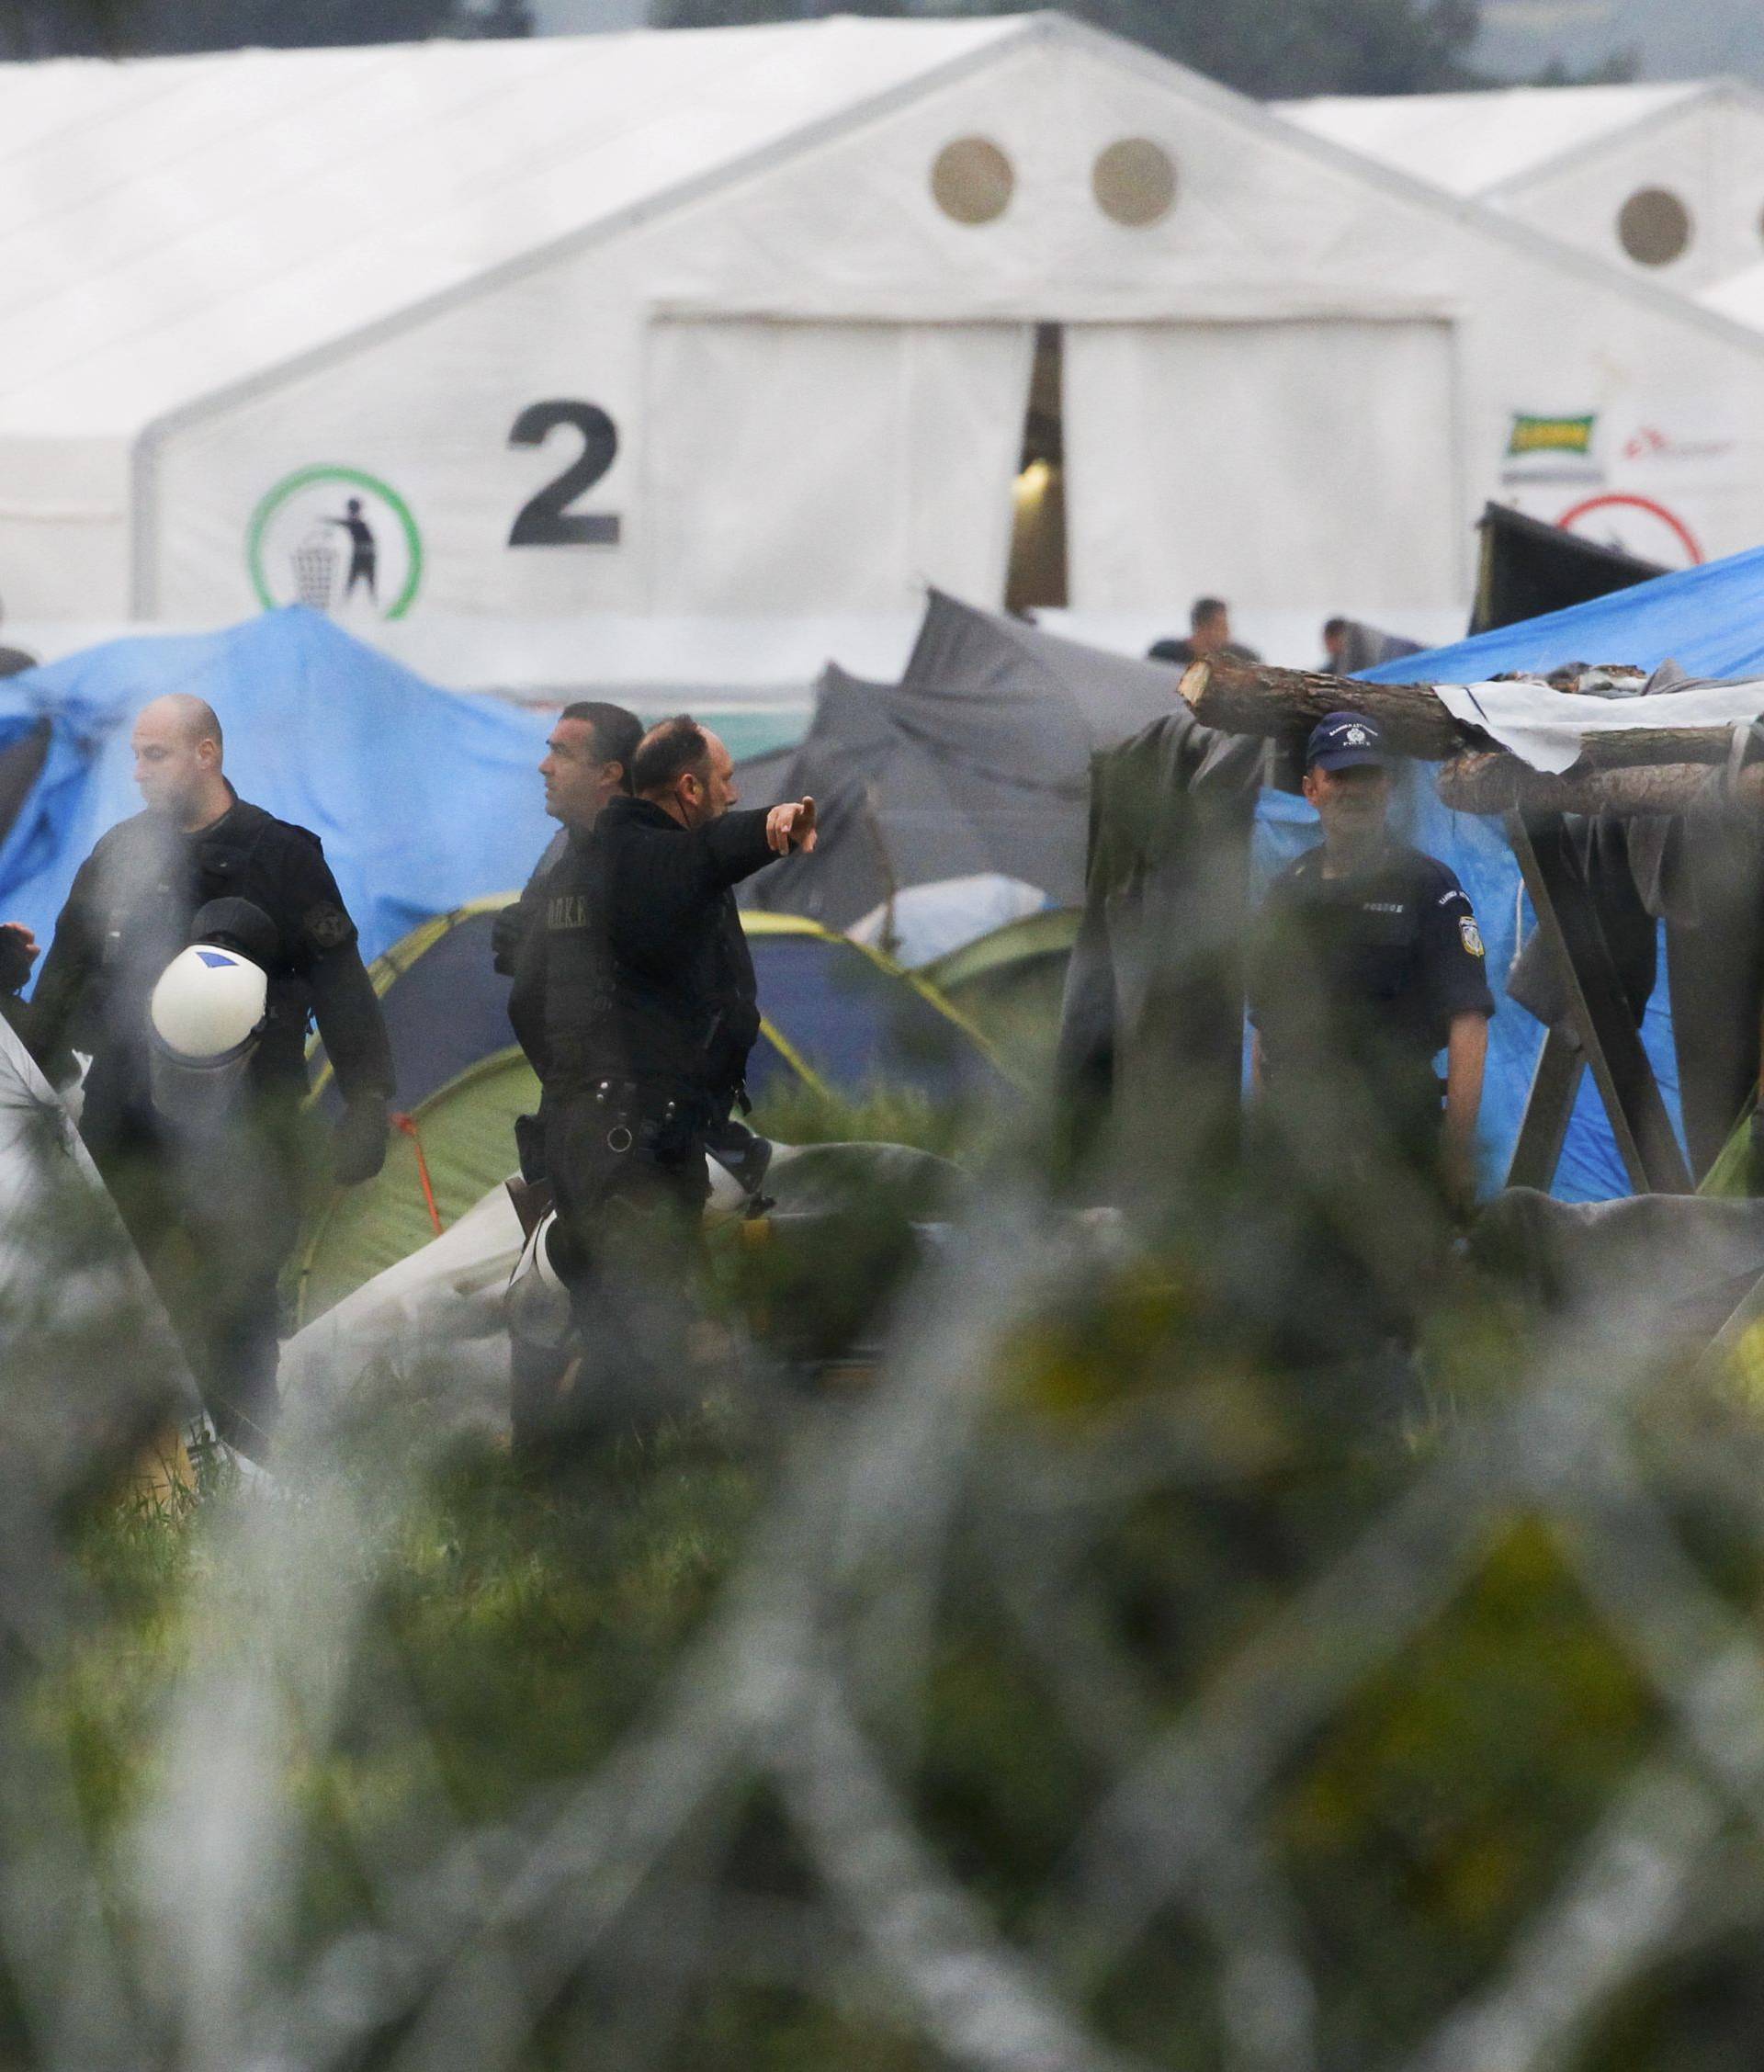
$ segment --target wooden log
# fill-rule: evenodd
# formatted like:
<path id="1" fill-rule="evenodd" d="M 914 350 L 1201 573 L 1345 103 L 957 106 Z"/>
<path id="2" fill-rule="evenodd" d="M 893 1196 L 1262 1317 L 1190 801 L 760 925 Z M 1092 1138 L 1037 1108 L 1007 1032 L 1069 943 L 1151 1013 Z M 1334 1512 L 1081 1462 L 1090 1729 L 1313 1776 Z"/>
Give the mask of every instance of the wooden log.
<path id="1" fill-rule="evenodd" d="M 1181 692 L 1199 721 L 1225 731 L 1281 739 L 1298 739 L 1334 711 L 1353 711 L 1377 720 L 1392 753 L 1422 760 L 1444 761 L 1462 753 L 1488 750 L 1496 746 L 1484 729 L 1455 719 L 1429 684 L 1379 685 L 1322 674 L 1246 664 L 1217 655 L 1191 664 L 1181 679 Z M 1712 764 L 1726 761 L 1733 739 L 1729 728 L 1677 729 L 1633 727 L 1586 741 L 1575 771 L 1664 764 Z M 1627 674 L 1614 669 L 1586 673 L 1589 676 Z"/>
<path id="2" fill-rule="evenodd" d="M 1472 752 L 1449 760 L 1437 775 L 1436 788 L 1442 803 L 1457 811 L 1496 816 L 1512 810 L 1591 815 L 1601 812 L 1623 818 L 1720 810 L 1723 806 L 1764 807 L 1764 762 L 1747 765 L 1733 787 L 1712 786 L 1709 764 L 1682 763 L 1598 769 L 1582 764 L 1559 775 L 1537 772 L 1505 752 Z"/>
<path id="3" fill-rule="evenodd" d="M 1225 731 L 1276 738 L 1301 736 L 1333 712 L 1352 711 L 1377 720 L 1393 753 L 1428 760 L 1442 760 L 1469 746 L 1487 744 L 1486 734 L 1462 726 L 1446 709 L 1430 685 L 1375 685 L 1329 674 L 1240 663 L 1220 655 L 1192 663 L 1181 678 L 1181 693 L 1201 722 Z"/>

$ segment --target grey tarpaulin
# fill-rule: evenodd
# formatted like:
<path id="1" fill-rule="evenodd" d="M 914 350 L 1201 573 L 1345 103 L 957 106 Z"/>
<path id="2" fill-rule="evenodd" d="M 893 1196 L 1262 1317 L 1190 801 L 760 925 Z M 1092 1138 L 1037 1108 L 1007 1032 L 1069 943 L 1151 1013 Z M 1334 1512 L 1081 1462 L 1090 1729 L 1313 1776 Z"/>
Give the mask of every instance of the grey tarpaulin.
<path id="1" fill-rule="evenodd" d="M 808 916 L 836 930 L 848 927 L 900 889 L 951 877 L 997 872 L 1038 888 L 1057 904 L 1077 906 L 1084 895 L 1090 760 L 1170 710 L 1179 679 L 1166 667 L 1093 650 L 933 592 L 915 649 L 899 687 L 863 684 L 832 668 L 822 680 L 814 721 L 784 781 L 782 796 L 814 795 L 822 813 L 823 839 L 813 858 L 788 858 L 752 881 L 752 905 Z"/>

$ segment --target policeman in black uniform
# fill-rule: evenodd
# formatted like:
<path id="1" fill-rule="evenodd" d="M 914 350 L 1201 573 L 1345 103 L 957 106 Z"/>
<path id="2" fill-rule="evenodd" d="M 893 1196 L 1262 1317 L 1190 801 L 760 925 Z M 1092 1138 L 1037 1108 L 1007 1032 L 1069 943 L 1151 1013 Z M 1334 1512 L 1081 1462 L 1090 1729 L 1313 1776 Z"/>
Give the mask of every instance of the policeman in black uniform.
<path id="1" fill-rule="evenodd" d="M 645 1286 L 662 1297 L 650 1318 L 680 1318 L 679 1286 L 707 1196 L 706 1148 L 741 1097 L 747 1058 L 759 1029 L 755 978 L 732 889 L 775 857 L 816 845 L 813 800 L 741 811 L 727 747 L 684 715 L 651 729 L 634 756 L 632 797 L 612 797 L 585 835 L 573 834 L 548 885 L 542 989 L 510 1003 L 545 1085 L 545 1162 L 559 1212 L 550 1261 L 570 1287 L 583 1343 L 604 1353 L 587 1389 L 654 1386 L 671 1364 L 654 1331 L 632 1321 L 629 1296 Z"/>
<path id="2" fill-rule="evenodd" d="M 563 708 L 552 728 L 538 772 L 544 781 L 545 811 L 560 823 L 559 832 L 542 854 L 518 900 L 497 915 L 491 935 L 493 969 L 511 978 L 510 1017 L 516 1036 L 542 1077 L 544 1069 L 528 1038 L 542 1042 L 546 889 L 573 835 L 586 836 L 609 798 L 631 791 L 630 768 L 645 729 L 634 714 L 611 703 L 583 700 Z M 544 1178 L 542 1116 L 517 1117 L 515 1134 L 522 1175 L 531 1184 Z"/>
<path id="3" fill-rule="evenodd" d="M 315 835 L 239 798 L 223 776 L 221 730 L 209 707 L 192 696 L 174 693 L 147 706 L 133 728 L 135 776 L 147 810 L 105 833 L 76 875 L 23 1023 L 23 1033 L 40 1066 L 60 1084 L 73 1079 L 74 1049 L 90 1055 L 79 1126 L 180 1331 L 220 1436 L 248 1452 L 259 1451 L 275 1415 L 278 1273 L 297 1234 L 306 1168 L 298 1111 L 307 1088 L 304 1044 L 309 1016 L 315 1016 L 345 1103 L 333 1145 L 332 1177 L 345 1185 L 372 1178 L 384 1161 L 393 1076 L 384 1022 L 356 946 L 356 934 Z M 261 965 L 268 979 L 266 1012 L 242 1096 L 213 1128 L 192 1131 L 173 1121 L 154 1101 L 149 1000 L 166 965 L 193 941 L 220 943 Z"/>
<path id="4" fill-rule="evenodd" d="M 1391 839 L 1386 824 L 1392 778 L 1379 728 L 1369 718 L 1340 711 L 1317 725 L 1308 740 L 1303 789 L 1322 822 L 1323 841 L 1275 877 L 1259 920 L 1251 962 L 1250 1003 L 1258 1084 L 1290 1126 L 1317 1145 L 1340 1180 L 1367 1170 L 1379 1154 L 1442 1183 L 1453 1206 L 1466 1207 L 1473 1195 L 1475 1137 L 1493 1002 L 1487 978 L 1484 945 L 1470 902 L 1448 866 Z M 1442 1052 L 1447 1065 L 1442 1087 L 1434 1062 Z"/>
<path id="5" fill-rule="evenodd" d="M 630 767 L 645 729 L 634 714 L 612 703 L 583 700 L 563 708 L 551 730 L 538 773 L 544 781 L 545 812 L 560 823 L 560 831 L 542 854 L 519 899 L 497 915 L 492 936 L 492 963 L 496 972 L 514 978 L 518 968 L 522 948 L 543 921 L 546 882 L 564 854 L 571 832 L 586 834 L 611 797 L 631 792 Z"/>

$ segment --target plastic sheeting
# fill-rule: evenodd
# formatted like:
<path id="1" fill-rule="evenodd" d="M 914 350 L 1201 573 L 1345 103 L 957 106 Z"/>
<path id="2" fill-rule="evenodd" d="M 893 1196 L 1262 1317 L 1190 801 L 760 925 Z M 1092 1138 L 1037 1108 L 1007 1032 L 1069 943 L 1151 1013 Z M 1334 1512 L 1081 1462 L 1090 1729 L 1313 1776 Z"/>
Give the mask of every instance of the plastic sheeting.
<path id="1" fill-rule="evenodd" d="M 123 640 L 0 683 L 0 749 L 48 715 L 52 731 L 43 771 L 0 847 L 0 918 L 26 923 L 47 944 L 75 871 L 103 831 L 140 810 L 129 741 L 132 719 L 146 703 L 167 691 L 193 692 L 215 707 L 226 736 L 225 771 L 242 796 L 319 834 L 369 958 L 427 918 L 522 883 L 554 829 L 544 814 L 537 769 L 548 724 L 547 715 L 440 690 L 402 670 L 315 614 L 295 607 L 211 636 Z"/>
<path id="2" fill-rule="evenodd" d="M 1577 761 L 1587 742 L 1638 729 L 1748 727 L 1764 710 L 1764 680 L 1671 691 L 1668 702 L 1593 698 L 1537 683 L 1519 681 L 1440 686 L 1441 700 L 1457 719 L 1484 728 L 1498 742 L 1536 770 L 1560 775 Z"/>

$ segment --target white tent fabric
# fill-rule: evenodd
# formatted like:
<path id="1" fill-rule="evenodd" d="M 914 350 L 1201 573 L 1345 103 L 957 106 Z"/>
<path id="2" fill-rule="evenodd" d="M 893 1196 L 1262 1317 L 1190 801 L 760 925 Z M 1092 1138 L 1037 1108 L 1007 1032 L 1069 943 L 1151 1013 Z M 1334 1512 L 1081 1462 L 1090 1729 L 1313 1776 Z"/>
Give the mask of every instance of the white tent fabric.
<path id="1" fill-rule="evenodd" d="M 606 220 L 1009 35 L 1014 24 L 988 21 L 899 26 L 838 19 L 804 35 L 791 27 L 497 41 L 442 39 L 417 45 L 234 52 L 170 59 L 0 65 L 0 122 L 8 163 L 28 175 L 0 181 L 6 201 L 0 272 L 0 430 L 132 433 L 152 419 L 442 292 L 595 221 Z"/>
<path id="2" fill-rule="evenodd" d="M 1053 16 L 967 21 L 841 19 L 717 30 L 0 69 L 0 597 L 11 619 L 136 617 L 201 625 L 299 597 L 364 630 L 386 620 L 634 618 L 659 612 L 887 617 L 911 612 L 927 584 L 1000 604 L 1033 338 L 1046 325 L 1064 337 L 1072 607 L 1084 612 L 1165 611 L 1210 588 L 1244 608 L 1444 608 L 1468 597 L 1472 519 L 1510 487 L 1543 516 L 1664 502 L 1688 557 L 1748 546 L 1764 527 L 1764 341 L 1674 293 L 1317 136 L 1144 51 Z M 1508 483 L 1514 425 L 1599 420 L 1586 464 Z M 1139 437 L 1114 384 L 1135 384 L 1153 412 Z M 1658 453 L 1690 447 L 1702 472 L 1685 485 Z M 1232 475 L 1266 475 L 1252 511 Z M 1670 107 L 1623 134 L 1679 120 Z"/>
<path id="3" fill-rule="evenodd" d="M 523 1231 L 505 1187 L 498 1184 L 443 1234 L 372 1279 L 299 1331 L 282 1349 L 282 1441 L 299 1445 L 355 1413 L 366 1388 L 426 1387 L 433 1416 L 446 1429 L 505 1432 L 509 1422 L 509 1342 L 504 1294 L 523 1248 Z M 864 1195 L 909 1201 L 960 1182 L 954 1169 L 939 1159 L 906 1147 L 877 1143 L 823 1143 L 802 1146 L 775 1145 L 765 1189 L 784 1215 L 826 1213 Z M 711 1221 L 745 1217 L 748 1199 L 716 1161 L 706 1160 L 712 1190 L 706 1215 Z"/>
<path id="4" fill-rule="evenodd" d="M 866 914 L 844 932 L 854 941 L 886 951 L 907 968 L 917 968 L 1008 923 L 1046 909 L 1050 903 L 1042 889 L 1001 873 L 988 872 L 910 886 Z"/>
<path id="5" fill-rule="evenodd" d="M 1453 591 L 1461 549 L 1454 483 L 1438 466 L 1437 429 L 1451 417 L 1452 336 L 1445 323 L 1317 320 L 1278 323 L 1075 327 L 1068 340 L 1068 505 L 1074 591 L 1080 595 L 1151 595 L 1172 567 L 1207 572 L 1207 588 L 1330 612 L 1348 595 L 1367 599 L 1374 613 L 1419 604 Z M 1311 485 L 1302 497 L 1284 491 L 1277 516 L 1270 513 L 1270 485 L 1288 480 Z"/>
<path id="6" fill-rule="evenodd" d="M 1279 113 L 1319 137 L 1463 197 L 1482 197 L 1674 108 L 1708 89 L 1698 82 L 1554 87 L 1521 86 L 1474 92 L 1317 97 L 1274 104 Z"/>
<path id="7" fill-rule="evenodd" d="M 652 482 L 659 518 L 652 564 L 654 609 L 689 614 L 779 611 L 802 594 L 805 580 L 858 611 L 885 611 L 898 597 L 898 570 L 910 567 L 967 596 L 1001 595 L 1011 547 L 1012 482 L 1018 470 L 1034 350 L 1034 331 L 1024 324 L 795 324 L 754 322 L 663 322 L 651 341 Z M 812 441 L 799 439 L 805 398 L 837 398 Z M 772 499 L 760 491 L 790 455 L 789 496 Z"/>
<path id="8" fill-rule="evenodd" d="M 75 1489 L 101 1464 L 100 1451 L 160 1422 L 200 1418 L 200 1398 L 157 1294 L 66 1111 L 5 1018 L 0 1018 L 0 1370 L 6 1376 L 3 1422 L 7 1447 L 29 1453 L 34 1468 L 56 1489 Z"/>
<path id="9" fill-rule="evenodd" d="M 1476 199 L 1613 263 L 1691 295 L 1748 266 L 1757 251 L 1760 213 L 1764 213 L 1764 94 L 1736 79 L 1669 83 L 1502 88 L 1473 93 L 1324 98 L 1279 104 L 1282 114 L 1311 133 L 1459 198 Z M 1623 205 L 1638 195 L 1663 191 L 1682 204 L 1688 234 L 1676 256 L 1640 258 L 1625 248 L 1619 224 Z"/>

